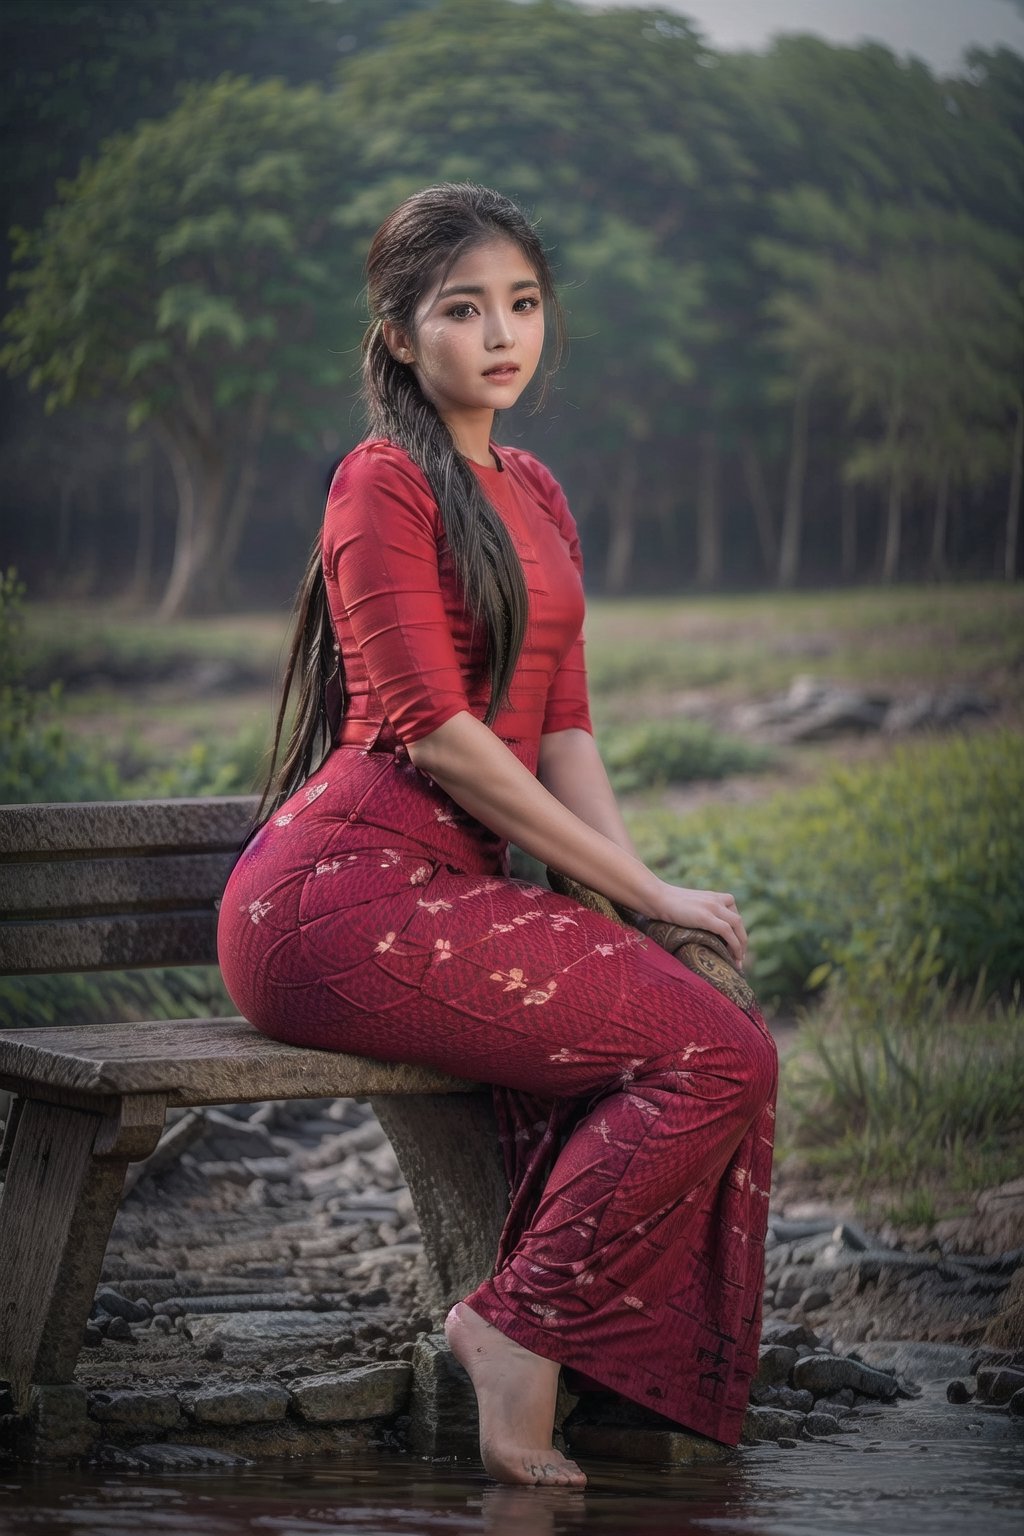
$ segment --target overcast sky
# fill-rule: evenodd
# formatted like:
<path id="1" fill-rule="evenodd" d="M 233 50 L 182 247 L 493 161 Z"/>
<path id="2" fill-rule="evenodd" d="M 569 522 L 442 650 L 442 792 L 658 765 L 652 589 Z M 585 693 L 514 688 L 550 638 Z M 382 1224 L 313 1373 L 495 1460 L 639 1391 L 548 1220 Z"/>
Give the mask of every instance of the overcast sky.
<path id="1" fill-rule="evenodd" d="M 964 50 L 974 44 L 989 48 L 1004 44 L 1024 54 L 1024 16 L 1012 0 L 614 0 L 615 4 L 659 5 L 688 15 L 711 44 L 721 49 L 742 48 L 762 49 L 776 32 L 811 32 L 837 43 L 855 44 L 869 38 L 883 42 L 898 54 L 912 53 L 926 60 L 939 73 L 958 69 Z"/>

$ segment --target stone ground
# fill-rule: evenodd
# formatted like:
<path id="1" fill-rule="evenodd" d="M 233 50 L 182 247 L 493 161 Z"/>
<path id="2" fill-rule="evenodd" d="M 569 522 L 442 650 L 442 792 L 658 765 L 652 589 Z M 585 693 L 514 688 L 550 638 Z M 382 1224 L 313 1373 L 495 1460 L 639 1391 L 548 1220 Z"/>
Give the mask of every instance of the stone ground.
<path id="1" fill-rule="evenodd" d="M 36 1428 L 52 1446 L 114 1468 L 153 1468 L 325 1452 L 356 1444 L 406 1444 L 424 1453 L 473 1454 L 475 1426 L 471 1391 L 445 1350 L 426 1297 L 419 1229 L 394 1153 L 368 1107 L 347 1099 L 178 1112 L 150 1164 L 133 1167 L 134 1185 L 117 1218 L 76 1375 L 77 1395 L 58 1388 L 36 1404 Z M 1005 1334 L 1006 1318 L 1020 1315 L 1024 1251 L 961 1253 L 964 1230 L 911 1248 L 862 1229 L 844 1213 L 809 1206 L 774 1209 L 768 1238 L 764 1339 L 744 1440 L 789 1442 L 859 1431 L 896 1401 L 917 1398 L 921 1381 L 949 1382 L 961 1414 L 1008 1413 L 1024 1428 L 1024 1339 Z M 714 1459 L 719 1448 L 611 1399 L 564 1396 L 565 1435 L 577 1453 L 658 1461 Z M 24 1445 L 15 1420 L 7 1419 L 8 1438 Z"/>

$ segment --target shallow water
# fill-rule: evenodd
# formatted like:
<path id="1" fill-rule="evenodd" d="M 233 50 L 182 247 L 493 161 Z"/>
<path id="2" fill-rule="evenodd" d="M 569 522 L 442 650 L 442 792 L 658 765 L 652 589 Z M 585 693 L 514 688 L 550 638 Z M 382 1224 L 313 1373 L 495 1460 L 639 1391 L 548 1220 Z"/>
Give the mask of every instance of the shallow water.
<path id="1" fill-rule="evenodd" d="M 5 1536 L 320 1536 L 549 1536 L 585 1531 L 607 1536 L 636 1536 L 640 1533 L 740 1533 L 744 1536 L 822 1536 L 833 1533 L 888 1536 L 1018 1536 L 1024 1526 L 1024 1460 L 1017 1436 L 979 1444 L 961 1439 L 910 1444 L 871 1440 L 867 1425 L 861 1435 L 787 1449 L 765 1444 L 726 1465 L 666 1471 L 611 1463 L 587 1465 L 591 1483 L 585 1491 L 498 1488 L 479 1471 L 461 1464 L 433 1464 L 400 1454 L 278 1464 L 230 1474 L 89 1474 L 30 1469 L 0 1473 L 0 1531 Z"/>

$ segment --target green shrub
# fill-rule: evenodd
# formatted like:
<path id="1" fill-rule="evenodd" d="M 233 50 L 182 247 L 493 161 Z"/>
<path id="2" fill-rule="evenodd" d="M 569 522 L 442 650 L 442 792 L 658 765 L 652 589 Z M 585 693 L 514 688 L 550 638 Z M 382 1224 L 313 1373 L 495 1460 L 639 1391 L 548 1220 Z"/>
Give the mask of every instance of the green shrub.
<path id="1" fill-rule="evenodd" d="M 13 568 L 0 576 L 0 804 L 115 798 L 118 789 L 116 771 L 106 752 L 81 744 L 59 720 L 60 684 L 54 683 L 44 689 L 32 689 L 26 684 L 22 602 L 25 590 Z"/>
<path id="2" fill-rule="evenodd" d="M 702 779 L 718 779 L 737 772 L 761 771 L 771 765 L 774 756 L 766 749 L 720 734 L 704 722 L 687 719 L 662 719 L 629 726 L 612 727 L 601 733 L 601 752 L 614 787 L 621 793 Z"/>
<path id="3" fill-rule="evenodd" d="M 233 1016 L 236 1012 L 215 966 L 107 973 L 0 977 L 0 1028 L 26 1028 L 50 1025 L 73 1025 L 112 1022 L 128 1023 L 153 1019 Z"/>
<path id="4" fill-rule="evenodd" d="M 842 976 L 847 997 L 879 1000 L 905 1014 L 934 982 L 954 975 L 969 985 L 985 971 L 991 988 L 1005 992 L 1024 970 L 1024 759 L 1020 738 L 1007 731 L 936 740 L 905 747 L 884 764 L 834 768 L 819 784 L 748 807 L 712 807 L 684 820 L 656 812 L 633 818 L 640 853 L 668 878 L 696 886 L 734 892 L 752 940 L 752 979 L 764 998 L 794 998 L 823 986 L 830 976 Z"/>

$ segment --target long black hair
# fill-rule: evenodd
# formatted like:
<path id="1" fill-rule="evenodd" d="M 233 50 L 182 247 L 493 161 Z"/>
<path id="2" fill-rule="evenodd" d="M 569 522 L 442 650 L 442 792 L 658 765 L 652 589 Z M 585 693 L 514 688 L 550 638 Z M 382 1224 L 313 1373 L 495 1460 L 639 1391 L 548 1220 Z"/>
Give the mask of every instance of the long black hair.
<path id="1" fill-rule="evenodd" d="M 521 564 L 505 526 L 433 405 L 426 399 L 411 368 L 395 359 L 384 340 L 387 323 L 414 337 L 416 309 L 424 295 L 468 250 L 499 237 L 517 244 L 539 283 L 546 313 L 553 319 L 556 342 L 545 375 L 549 376 L 561 358 L 565 331 L 549 261 L 534 227 L 515 203 L 497 192 L 471 183 L 446 183 L 424 189 L 405 200 L 385 220 L 373 238 L 365 264 L 370 321 L 362 342 L 362 393 L 371 433 L 403 448 L 424 473 L 436 500 L 467 611 L 484 630 L 491 692 L 484 723 L 491 724 L 504 700 L 523 644 L 527 615 L 527 590 Z M 267 781 L 251 831 L 255 831 L 321 764 L 337 734 L 345 709 L 344 675 L 328 605 L 322 562 L 322 535 L 318 531 L 296 600 L 293 638 L 284 678 Z M 280 767 L 275 773 L 289 697 L 297 684 L 295 719 Z"/>

